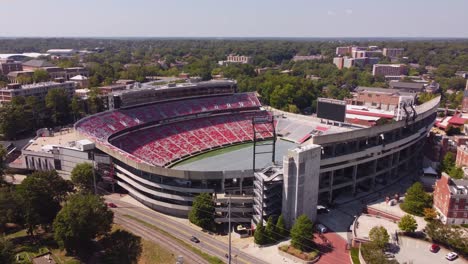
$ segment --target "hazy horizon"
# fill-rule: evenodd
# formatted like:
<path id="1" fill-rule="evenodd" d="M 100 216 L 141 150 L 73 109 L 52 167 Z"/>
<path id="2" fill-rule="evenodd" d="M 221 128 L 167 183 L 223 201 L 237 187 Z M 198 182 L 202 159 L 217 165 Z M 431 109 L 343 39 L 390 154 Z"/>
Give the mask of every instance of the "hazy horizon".
<path id="1" fill-rule="evenodd" d="M 326 2 L 305 0 L 258 0 L 254 1 L 240 0 L 233 2 L 206 0 L 193 1 L 185 0 L 158 1 L 138 0 L 129 1 L 121 0 L 102 0 L 98 1 L 84 0 L 77 2 L 50 0 L 35 1 L 31 0 L 22 0 L 16 1 L 0 0 L 0 7 L 2 11 L 1 37 L 10 37 L 129 38 L 327 38 L 438 38 L 468 38 L 468 17 L 465 12 L 468 8 L 468 0 L 450 0 L 445 2 L 433 0 L 414 0 L 410 1 L 398 0 L 383 3 L 378 1 L 364 0 L 330 0 Z"/>

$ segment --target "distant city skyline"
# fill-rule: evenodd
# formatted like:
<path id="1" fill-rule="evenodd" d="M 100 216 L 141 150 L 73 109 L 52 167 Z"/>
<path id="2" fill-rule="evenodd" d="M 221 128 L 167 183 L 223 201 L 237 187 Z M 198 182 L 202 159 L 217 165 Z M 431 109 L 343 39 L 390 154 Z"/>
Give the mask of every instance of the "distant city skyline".
<path id="1" fill-rule="evenodd" d="M 195 1 L 183 0 L 160 1 L 138 0 L 129 1 L 121 0 L 102 0 L 98 1 L 84 0 L 77 2 L 53 0 L 34 1 L 30 0 L 22 0 L 16 1 L 0 0 L 0 8 L 2 12 L 0 37 L 180 37 L 308 37 L 313 38 L 366 37 L 418 38 L 423 37 L 446 38 L 468 38 L 468 14 L 468 1 L 462 0 L 439 1 L 433 0 L 416 0 L 406 1 L 400 0 L 386 1 L 356 0 L 352 1 L 338 0 L 321 1 L 301 0 L 280 1 L 276 0 L 243 0 L 231 1 L 199 0 Z"/>

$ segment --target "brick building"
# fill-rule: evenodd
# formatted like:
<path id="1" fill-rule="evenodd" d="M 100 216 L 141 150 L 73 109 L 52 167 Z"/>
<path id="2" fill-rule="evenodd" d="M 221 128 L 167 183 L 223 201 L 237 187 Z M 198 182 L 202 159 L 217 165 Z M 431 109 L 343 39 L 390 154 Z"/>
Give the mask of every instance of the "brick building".
<path id="1" fill-rule="evenodd" d="M 408 69 L 406 65 L 402 64 L 374 64 L 373 67 L 373 75 L 376 76 L 389 76 L 387 75 L 393 76 L 406 75 L 408 71 Z"/>
<path id="2" fill-rule="evenodd" d="M 22 64 L 19 62 L 15 61 L 11 59 L 3 59 L 5 60 L 0 60 L 0 74 L 5 75 L 6 75 L 10 72 L 15 71 L 22 71 L 23 69 Z"/>
<path id="3" fill-rule="evenodd" d="M 456 166 L 459 167 L 464 167 L 468 166 L 468 146 L 464 144 L 463 145 L 459 145 L 457 148 L 456 161 Z"/>
<path id="4" fill-rule="evenodd" d="M 366 106 L 372 108 L 376 108 L 384 110 L 394 110 L 398 106 L 400 101 L 402 97 L 406 98 L 406 97 L 410 98 L 414 101 L 416 94 L 412 93 L 407 93 L 394 89 L 381 88 L 371 87 L 357 87 L 353 94 L 353 98 L 346 99 L 348 105 L 361 105 Z"/>
<path id="5" fill-rule="evenodd" d="M 44 60 L 39 60 L 33 59 L 35 60 L 30 60 L 23 63 L 23 70 L 26 71 L 34 71 L 38 69 L 41 69 L 49 67 L 56 67 L 53 64 Z"/>
<path id="6" fill-rule="evenodd" d="M 462 111 L 464 112 L 468 112 L 468 80 L 467 80 L 465 89 L 464 91 L 464 95 L 462 103 Z"/>
<path id="7" fill-rule="evenodd" d="M 39 98 L 40 100 L 44 100 L 49 90 L 57 88 L 64 89 L 67 93 L 70 98 L 73 96 L 75 90 L 76 84 L 73 82 L 61 82 L 63 83 L 55 82 L 42 82 L 40 83 L 30 84 L 26 85 L 14 84 L 10 84 L 5 88 L 0 88 L 0 104 L 5 102 L 9 102 L 15 97 L 21 96 L 25 97 L 32 96 Z"/>
<path id="8" fill-rule="evenodd" d="M 387 57 L 394 58 L 403 56 L 404 50 L 403 48 L 384 48 L 383 51 L 383 55 Z"/>
<path id="9" fill-rule="evenodd" d="M 234 55 L 230 54 L 232 55 L 227 56 L 227 62 L 230 63 L 235 63 L 250 64 L 252 61 L 252 57 L 248 56 L 244 56 Z"/>
<path id="10" fill-rule="evenodd" d="M 434 192 L 434 207 L 439 214 L 440 220 L 445 224 L 464 224 L 468 223 L 468 180 L 458 180 L 450 178 L 446 173 L 443 173 L 440 179 L 436 181 Z"/>

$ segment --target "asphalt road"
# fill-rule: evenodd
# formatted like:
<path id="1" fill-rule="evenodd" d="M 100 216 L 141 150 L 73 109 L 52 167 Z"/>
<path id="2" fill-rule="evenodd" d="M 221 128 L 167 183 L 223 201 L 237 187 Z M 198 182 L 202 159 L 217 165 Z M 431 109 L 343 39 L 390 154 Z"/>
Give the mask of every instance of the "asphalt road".
<path id="1" fill-rule="evenodd" d="M 169 233 L 173 236 L 181 240 L 191 244 L 195 247 L 209 254 L 217 257 L 227 262 L 227 260 L 225 256 L 228 251 L 228 245 L 226 242 L 215 239 L 210 235 L 201 231 L 196 230 L 184 224 L 147 209 L 136 206 L 110 197 L 106 197 L 106 200 L 115 203 L 118 207 L 113 209 L 117 222 L 127 219 L 132 221 L 125 222 L 124 226 L 127 227 L 137 222 L 123 215 L 130 215 L 139 219 L 147 223 L 155 226 Z M 234 264 L 268 264 L 265 262 L 248 254 L 244 253 L 239 249 L 233 246 L 231 250 L 232 262 Z M 191 236 L 196 236 L 200 241 L 200 243 L 194 243 L 190 241 Z M 165 242 L 172 239 L 161 234 Z M 138 232 L 144 232 L 141 224 L 137 226 L 140 228 Z M 181 255 L 184 255 L 185 260 L 185 256 L 181 251 Z M 195 254 L 191 252 L 189 253 L 195 255 Z"/>
<path id="2" fill-rule="evenodd" d="M 156 243 L 169 248 L 170 251 L 175 253 L 176 257 L 181 256 L 183 257 L 184 263 L 193 264 L 209 264 L 206 260 L 191 251 L 184 246 L 175 240 L 167 237 L 160 233 L 138 222 L 127 217 L 122 216 L 116 212 L 114 216 L 114 222 L 118 224 L 134 234 L 139 236 L 145 239 Z"/>

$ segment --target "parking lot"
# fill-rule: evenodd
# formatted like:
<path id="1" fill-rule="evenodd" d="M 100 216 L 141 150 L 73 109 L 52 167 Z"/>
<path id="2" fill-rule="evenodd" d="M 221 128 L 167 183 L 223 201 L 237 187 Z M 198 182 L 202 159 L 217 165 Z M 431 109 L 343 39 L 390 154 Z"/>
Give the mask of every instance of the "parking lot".
<path id="1" fill-rule="evenodd" d="M 441 247 L 440 251 L 436 253 L 429 252 L 429 247 L 431 246 L 431 242 L 424 241 L 417 239 L 401 236 L 399 238 L 400 247 L 399 252 L 394 254 L 396 259 L 401 263 L 424 264 L 454 263 L 455 264 L 468 263 L 468 261 L 466 261 L 460 257 L 453 261 L 446 260 L 445 255 L 451 251 L 447 249 Z"/>

